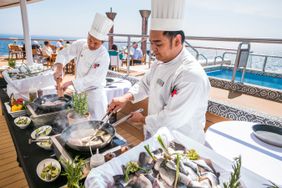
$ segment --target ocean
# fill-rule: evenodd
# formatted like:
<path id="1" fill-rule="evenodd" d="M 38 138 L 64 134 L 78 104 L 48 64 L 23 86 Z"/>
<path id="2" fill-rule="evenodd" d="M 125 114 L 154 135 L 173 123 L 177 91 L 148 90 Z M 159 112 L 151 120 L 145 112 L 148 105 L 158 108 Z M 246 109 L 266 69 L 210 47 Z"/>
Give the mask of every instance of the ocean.
<path id="1" fill-rule="evenodd" d="M 251 44 L 251 50 L 252 54 L 259 54 L 269 56 L 279 56 L 277 57 L 267 57 L 266 71 L 282 74 L 282 44 Z M 0 40 L 0 56 L 8 56 L 8 44 L 15 42 L 20 45 L 23 45 L 23 36 L 21 35 L 4 34 L 0 34 L 0 38 L 6 38 L 11 40 Z M 215 42 L 191 41 L 187 41 L 194 46 L 210 47 L 225 48 L 237 49 L 238 43 L 224 42 Z M 76 37 L 52 36 L 44 36 L 32 35 L 31 37 L 32 41 L 37 39 L 41 46 L 43 46 L 44 39 L 50 40 L 51 44 L 55 45 L 58 40 L 62 39 L 65 41 L 69 40 L 71 41 L 79 39 L 81 38 Z M 262 70 L 263 65 L 265 57 L 258 56 L 254 55 L 250 55 L 248 62 L 248 67 Z M 204 55 L 208 59 L 213 59 L 217 56 L 222 56 L 225 51 L 223 50 L 201 49 L 197 49 L 200 53 Z M 125 38 L 119 38 L 116 40 L 116 44 L 118 47 L 118 49 L 123 49 L 127 47 L 127 43 Z M 236 56 L 235 54 L 227 54 L 225 59 L 230 59 L 232 63 L 234 63 Z M 104 45 L 107 49 L 108 43 L 106 41 Z M 194 55 L 196 54 L 192 51 L 188 50 Z M 151 45 L 147 45 L 148 51 L 150 46 Z"/>

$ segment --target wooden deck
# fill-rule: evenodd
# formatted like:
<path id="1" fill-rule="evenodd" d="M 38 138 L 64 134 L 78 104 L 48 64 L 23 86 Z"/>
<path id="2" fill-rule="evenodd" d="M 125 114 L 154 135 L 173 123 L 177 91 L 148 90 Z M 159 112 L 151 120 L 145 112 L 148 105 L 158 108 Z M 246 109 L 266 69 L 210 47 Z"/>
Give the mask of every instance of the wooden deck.
<path id="1" fill-rule="evenodd" d="M 1 137 L 0 146 L 0 188 L 19 188 L 28 187 L 27 180 L 26 182 L 25 176 L 22 170 L 18 165 L 16 158 L 16 152 L 4 117 L 0 114 L 0 139 Z M 128 122 L 122 124 L 117 127 L 117 132 L 125 138 L 126 138 L 130 145 L 136 145 L 143 141 L 143 135 L 142 126 L 133 125 Z M 225 120 L 227 119 L 216 116 L 207 112 L 206 118 L 207 116 L 206 127 L 207 128 L 214 123 Z"/>

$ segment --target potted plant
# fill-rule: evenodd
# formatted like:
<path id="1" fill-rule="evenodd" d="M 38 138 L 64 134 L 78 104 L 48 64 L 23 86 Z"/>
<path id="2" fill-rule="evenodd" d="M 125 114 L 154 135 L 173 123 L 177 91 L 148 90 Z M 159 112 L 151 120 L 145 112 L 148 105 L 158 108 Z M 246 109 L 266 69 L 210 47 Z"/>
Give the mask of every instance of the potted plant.
<path id="1" fill-rule="evenodd" d="M 79 160 L 77 155 L 73 161 L 63 160 L 62 159 L 60 160 L 64 167 L 64 173 L 62 173 L 62 175 L 67 177 L 67 185 L 62 187 L 73 188 L 80 188 L 85 186 L 79 181 L 83 178 L 84 174 L 85 166 L 86 164 L 84 160 L 80 159 Z"/>
<path id="2" fill-rule="evenodd" d="M 16 64 L 16 59 L 10 58 L 8 60 L 8 66 L 12 68 L 15 68 Z"/>
<path id="3" fill-rule="evenodd" d="M 90 119 L 90 112 L 89 114 L 88 109 L 87 95 L 86 93 L 82 93 L 78 94 L 79 93 L 74 93 L 73 96 L 72 101 L 73 99 L 73 111 L 69 112 L 67 116 L 68 117 L 69 125 L 85 121 Z"/>

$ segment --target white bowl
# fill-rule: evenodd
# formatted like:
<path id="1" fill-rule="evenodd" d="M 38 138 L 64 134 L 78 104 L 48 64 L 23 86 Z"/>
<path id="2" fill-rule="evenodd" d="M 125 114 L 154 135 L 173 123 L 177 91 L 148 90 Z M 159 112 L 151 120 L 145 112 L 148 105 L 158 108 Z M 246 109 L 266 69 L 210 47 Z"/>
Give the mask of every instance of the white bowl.
<path id="1" fill-rule="evenodd" d="M 21 129 L 25 129 L 31 122 L 31 119 L 29 117 L 25 116 L 19 116 L 21 117 L 17 117 L 14 121 L 15 125 Z"/>
<path id="2" fill-rule="evenodd" d="M 46 150 L 52 150 L 52 143 L 51 139 L 48 141 L 36 142 L 37 145 L 42 148 Z"/>
<path id="3" fill-rule="evenodd" d="M 43 160 L 37 165 L 36 172 L 37 174 L 40 179 L 46 182 L 51 182 L 55 180 L 59 177 L 61 171 L 61 167 L 60 163 L 56 160 L 51 158 L 48 158 Z M 50 178 L 47 178 L 47 175 L 45 177 L 44 174 L 43 169 L 47 167 L 46 166 L 50 165 L 50 164 L 57 169 L 57 171 L 54 176 L 48 175 Z M 54 172 L 56 171 L 51 171 Z M 44 173 L 46 174 L 48 173 Z"/>
<path id="4" fill-rule="evenodd" d="M 31 134 L 31 138 L 34 139 L 35 139 L 42 136 L 47 136 L 51 133 L 52 129 L 53 128 L 49 125 L 44 125 L 46 126 L 42 126 L 34 130 Z"/>

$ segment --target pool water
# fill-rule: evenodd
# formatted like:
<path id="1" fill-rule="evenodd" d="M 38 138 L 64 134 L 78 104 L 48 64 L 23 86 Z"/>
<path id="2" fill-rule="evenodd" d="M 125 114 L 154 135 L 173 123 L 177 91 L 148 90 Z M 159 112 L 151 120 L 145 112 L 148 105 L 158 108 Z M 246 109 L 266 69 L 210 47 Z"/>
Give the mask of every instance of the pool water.
<path id="1" fill-rule="evenodd" d="M 263 75 L 259 75 L 252 73 L 246 72 L 245 74 L 244 83 L 247 83 L 261 86 L 270 88 L 282 90 L 282 78 L 267 76 Z M 231 81 L 232 77 L 232 70 L 222 69 L 221 70 L 209 71 L 207 73 L 208 76 L 211 76 L 219 78 L 226 79 Z M 241 80 L 242 73 L 241 71 L 237 71 L 235 80 L 238 82 L 242 81 Z"/>

